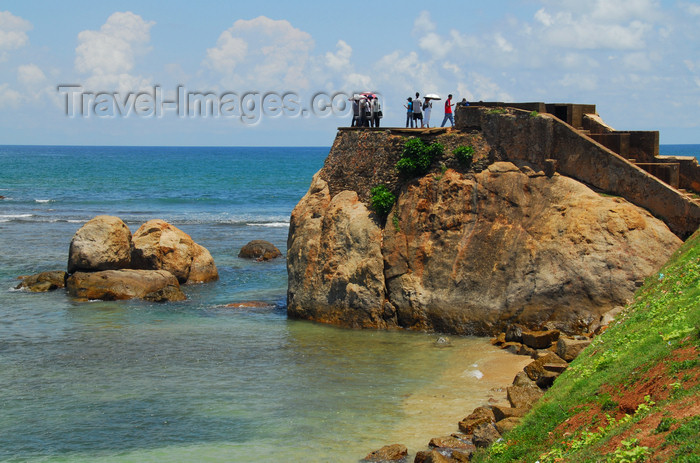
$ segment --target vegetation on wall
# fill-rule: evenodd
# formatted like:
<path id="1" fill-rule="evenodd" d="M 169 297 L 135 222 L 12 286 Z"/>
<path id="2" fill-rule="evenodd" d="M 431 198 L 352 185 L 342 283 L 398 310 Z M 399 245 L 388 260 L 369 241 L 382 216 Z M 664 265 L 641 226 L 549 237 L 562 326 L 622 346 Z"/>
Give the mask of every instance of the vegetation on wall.
<path id="1" fill-rule="evenodd" d="M 377 185 L 371 189 L 370 206 L 379 216 L 384 217 L 388 214 L 396 200 L 395 195 L 384 185 Z"/>
<path id="2" fill-rule="evenodd" d="M 444 145 L 438 142 L 435 142 L 429 145 L 419 138 L 409 139 L 405 144 L 403 152 L 400 159 L 396 164 L 396 168 L 403 176 L 411 177 L 423 175 L 427 173 L 430 168 L 433 159 L 442 155 L 444 151 Z"/>
<path id="3" fill-rule="evenodd" d="M 453 153 L 460 164 L 462 166 L 466 168 L 470 167 L 472 163 L 475 152 L 474 146 L 460 146 L 453 150 Z"/>

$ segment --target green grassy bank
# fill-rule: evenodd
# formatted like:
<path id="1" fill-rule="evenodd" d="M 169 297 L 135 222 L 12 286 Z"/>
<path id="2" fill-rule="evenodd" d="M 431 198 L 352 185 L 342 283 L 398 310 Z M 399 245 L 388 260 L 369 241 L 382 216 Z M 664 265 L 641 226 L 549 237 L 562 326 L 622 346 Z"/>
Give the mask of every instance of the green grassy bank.
<path id="1" fill-rule="evenodd" d="M 662 269 L 647 279 L 635 296 L 635 300 L 571 365 L 517 428 L 505 435 L 502 441 L 474 455 L 474 462 L 566 462 L 601 461 L 624 462 L 649 461 L 700 462 L 700 313 L 700 229 L 685 242 Z"/>

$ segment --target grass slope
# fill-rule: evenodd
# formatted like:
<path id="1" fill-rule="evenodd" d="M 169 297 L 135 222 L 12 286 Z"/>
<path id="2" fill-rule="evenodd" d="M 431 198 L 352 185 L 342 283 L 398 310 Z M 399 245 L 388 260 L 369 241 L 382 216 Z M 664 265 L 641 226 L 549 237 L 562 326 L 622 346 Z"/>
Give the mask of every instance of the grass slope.
<path id="1" fill-rule="evenodd" d="M 505 435 L 502 441 L 474 455 L 474 461 L 488 462 L 620 462 L 653 461 L 700 462 L 700 356 L 700 229 L 678 250 L 661 270 L 649 278 L 635 296 L 635 300 L 571 365 L 517 428 Z"/>

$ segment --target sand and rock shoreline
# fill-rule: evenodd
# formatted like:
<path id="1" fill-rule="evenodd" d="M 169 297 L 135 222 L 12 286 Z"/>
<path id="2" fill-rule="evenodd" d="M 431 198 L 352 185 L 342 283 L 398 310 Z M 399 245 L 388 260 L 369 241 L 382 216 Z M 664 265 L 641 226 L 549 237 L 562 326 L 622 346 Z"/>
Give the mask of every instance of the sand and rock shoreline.
<path id="1" fill-rule="evenodd" d="M 505 387 L 507 403 L 488 403 L 477 407 L 457 423 L 455 432 L 449 435 L 432 437 L 427 444 L 427 449 L 416 451 L 413 463 L 456 463 L 470 461 L 472 453 L 478 448 L 485 448 L 498 441 L 503 434 L 517 426 L 522 418 L 544 394 L 556 379 L 591 341 L 593 334 L 573 336 L 568 336 L 557 330 L 531 331 L 520 325 L 514 324 L 492 339 L 490 343 L 516 355 L 526 356 L 531 359 L 515 376 L 511 385 Z M 384 446 L 367 454 L 362 461 L 369 462 L 409 462 L 412 455 L 406 445 L 398 443 Z M 612 320 L 609 316 L 600 322 L 606 324 Z M 599 330 L 604 330 L 606 325 L 599 325 Z"/>

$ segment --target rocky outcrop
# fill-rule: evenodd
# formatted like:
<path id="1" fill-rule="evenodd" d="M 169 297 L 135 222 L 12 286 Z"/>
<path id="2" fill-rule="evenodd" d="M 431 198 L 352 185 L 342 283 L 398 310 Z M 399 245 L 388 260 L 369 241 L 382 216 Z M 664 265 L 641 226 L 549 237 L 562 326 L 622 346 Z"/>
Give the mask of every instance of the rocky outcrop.
<path id="1" fill-rule="evenodd" d="M 253 240 L 242 247 L 238 255 L 239 258 L 254 259 L 260 261 L 265 261 L 277 258 L 282 256 L 282 254 L 278 248 L 268 241 L 262 240 Z"/>
<path id="2" fill-rule="evenodd" d="M 218 272 L 210 253 L 203 247 L 195 243 L 190 236 L 178 228 L 160 219 L 154 219 L 143 224 L 134 234 L 132 240 L 131 267 L 136 269 L 155 270 L 166 270 L 175 275 L 179 282 L 184 284 L 208 282 L 218 279 Z"/>
<path id="3" fill-rule="evenodd" d="M 383 251 L 389 300 L 396 308 L 400 325 L 422 329 L 482 334 L 493 332 L 507 321 L 518 321 L 530 326 L 542 326 L 549 321 L 566 331 L 583 331 L 605 311 L 630 299 L 635 289 L 635 281 L 642 279 L 658 268 L 682 242 L 659 220 L 621 199 L 602 196 L 570 178 L 558 175 L 549 178 L 524 165 L 520 168 L 511 163 L 498 162 L 471 178 L 449 169 L 439 181 L 429 175 L 408 186 L 401 192 L 395 210 L 399 218 L 397 227 L 386 226 Z"/>
<path id="4" fill-rule="evenodd" d="M 32 292 L 45 292 L 54 290 L 65 287 L 65 280 L 67 276 L 66 272 L 62 271 L 48 271 L 33 275 L 21 277 L 22 281 L 14 289 L 23 289 Z"/>
<path id="5" fill-rule="evenodd" d="M 123 269 L 88 273 L 84 272 L 77 272 L 68 277 L 66 284 L 67 289 L 70 295 L 81 300 L 119 300 L 139 298 L 156 302 L 179 301 L 186 299 L 180 288 L 178 281 L 170 272 L 163 270 L 143 270 Z"/>
<path id="6" fill-rule="evenodd" d="M 619 197 L 602 195 L 573 179 L 552 172 L 550 177 L 538 166 L 522 162 L 489 162 L 491 147 L 477 134 L 446 134 L 429 139 L 450 146 L 475 145 L 474 163 L 482 167 L 476 171 L 460 169 L 448 147 L 443 157 L 434 161 L 433 173 L 411 180 L 399 178 L 392 166 L 401 154 L 398 142 L 387 133 L 365 134 L 361 141 L 356 133 L 340 133 L 323 169 L 314 177 L 310 190 L 293 210 L 288 241 L 288 311 L 290 316 L 349 326 L 383 328 L 398 327 L 462 334 L 493 334 L 515 321 L 531 329 L 556 328 L 566 332 L 584 332 L 607 311 L 628 302 L 638 283 L 656 270 L 681 243 L 662 221 Z M 367 209 L 368 187 L 382 182 L 395 189 L 398 199 L 385 222 Z M 348 166 L 356 166 L 364 175 L 348 173 Z M 376 163 L 366 150 L 369 146 L 377 151 Z"/>
<path id="7" fill-rule="evenodd" d="M 22 278 L 16 289 L 26 289 L 33 292 L 46 291 L 66 287 L 71 296 L 84 300 L 116 300 L 138 298 L 159 302 L 184 300 L 186 297 L 180 288 L 180 283 L 202 283 L 218 279 L 218 273 L 212 257 L 208 250 L 193 241 L 190 236 L 173 226 L 161 220 L 152 220 L 140 227 L 133 239 L 130 230 L 121 219 L 111 216 L 98 216 L 89 221 L 78 230 L 71 241 L 69 252 L 68 269 L 70 276 L 65 272 L 47 272 Z"/>
<path id="8" fill-rule="evenodd" d="M 317 175 L 313 179 L 311 189 L 292 212 L 287 255 L 289 280 L 288 293 L 288 313 L 291 317 L 308 319 L 354 327 L 387 327 L 394 314 L 386 301 L 381 245 L 382 233 L 374 216 L 359 199 L 356 193 L 349 191 L 340 192 L 331 200 L 327 183 Z"/>
<path id="9" fill-rule="evenodd" d="M 86 272 L 128 268 L 131 261 L 131 233 L 127 225 L 118 217 L 103 215 L 94 218 L 84 224 L 75 234 L 70 243 L 67 273 L 79 271 Z"/>

